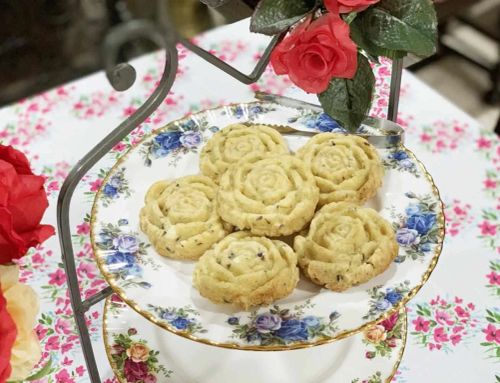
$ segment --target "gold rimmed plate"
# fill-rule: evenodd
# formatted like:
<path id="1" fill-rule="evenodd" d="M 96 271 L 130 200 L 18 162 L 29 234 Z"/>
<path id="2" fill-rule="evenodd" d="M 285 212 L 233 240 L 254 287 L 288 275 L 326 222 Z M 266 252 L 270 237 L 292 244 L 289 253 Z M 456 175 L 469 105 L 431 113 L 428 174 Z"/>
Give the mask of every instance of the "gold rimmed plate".
<path id="1" fill-rule="evenodd" d="M 168 259 L 158 255 L 150 245 L 147 237 L 139 230 L 139 212 L 143 205 L 144 195 L 151 184 L 161 179 L 171 179 L 199 173 L 199 153 L 204 144 L 215 132 L 232 123 L 249 121 L 275 126 L 286 126 L 305 131 L 338 131 L 338 126 L 325 115 L 317 112 L 281 106 L 277 104 L 256 102 L 222 107 L 200 112 L 171 123 L 148 136 L 122 156 L 106 176 L 94 202 L 91 220 L 91 238 L 97 262 L 105 278 L 117 294 L 132 308 L 147 319 L 170 332 L 195 341 L 225 348 L 266 351 L 289 350 L 315 346 L 348 337 L 399 311 L 418 291 L 428 279 L 438 260 L 444 237 L 444 219 L 442 203 L 437 189 L 425 168 L 408 149 L 400 145 L 390 148 L 377 148 L 386 170 L 382 189 L 368 203 L 393 225 L 400 248 L 397 258 L 386 271 L 369 282 L 340 293 L 322 289 L 302 278 L 292 295 L 269 306 L 259 307 L 252 311 L 241 311 L 229 305 L 216 305 L 199 295 L 192 285 L 192 273 L 195 263 Z M 309 135 L 284 134 L 290 150 L 294 151 L 307 142 Z M 268 318 L 279 325 L 262 331 Z"/>
<path id="2" fill-rule="evenodd" d="M 266 353 L 247 351 L 230 350 L 194 343 L 165 331 L 144 319 L 114 295 L 106 300 L 103 329 L 106 352 L 113 371 L 120 383 L 132 382 L 139 377 L 146 381 L 181 383 L 201 382 L 205 383 L 236 382 L 240 383 L 253 382 L 270 383 L 286 381 L 308 383 L 365 382 L 390 382 L 400 364 L 405 347 L 407 330 L 406 313 L 404 309 L 382 322 L 356 335 L 321 347 L 285 352 L 272 352 Z"/>

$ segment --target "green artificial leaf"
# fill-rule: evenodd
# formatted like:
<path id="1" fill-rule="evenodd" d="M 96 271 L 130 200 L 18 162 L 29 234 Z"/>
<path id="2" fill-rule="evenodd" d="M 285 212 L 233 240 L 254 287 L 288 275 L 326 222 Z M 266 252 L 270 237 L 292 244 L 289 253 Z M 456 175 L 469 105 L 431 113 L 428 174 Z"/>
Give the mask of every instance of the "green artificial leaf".
<path id="1" fill-rule="evenodd" d="M 370 54 L 378 56 L 385 56 L 394 58 L 394 54 L 400 57 L 402 53 L 412 53 L 416 55 L 425 57 L 435 53 L 437 40 L 437 16 L 431 0 L 381 0 L 377 5 L 369 8 L 358 15 L 351 25 L 353 38 L 362 48 L 367 50 Z"/>
<path id="2" fill-rule="evenodd" d="M 355 42 L 357 46 L 363 50 L 371 61 L 378 63 L 378 57 L 386 57 L 392 59 L 397 59 L 404 58 L 407 53 L 403 51 L 392 50 L 380 47 L 374 44 L 370 38 L 370 36 L 366 35 L 363 31 L 362 23 L 356 18 L 350 25 L 350 35 L 351 39 Z"/>
<path id="3" fill-rule="evenodd" d="M 282 32 L 286 30 L 303 18 L 306 14 L 312 11 L 316 6 L 316 0 L 261 0 L 257 6 L 251 19 L 250 30 L 253 32 L 262 33 L 268 35 L 274 35 Z"/>
<path id="4" fill-rule="evenodd" d="M 358 69 L 353 79 L 342 79 L 336 78 L 330 81 L 330 85 L 326 91 L 318 95 L 319 100 L 326 113 L 336 120 L 345 128 L 354 133 L 365 118 L 371 106 L 372 97 L 375 85 L 375 79 L 369 63 L 365 56 L 358 54 Z"/>

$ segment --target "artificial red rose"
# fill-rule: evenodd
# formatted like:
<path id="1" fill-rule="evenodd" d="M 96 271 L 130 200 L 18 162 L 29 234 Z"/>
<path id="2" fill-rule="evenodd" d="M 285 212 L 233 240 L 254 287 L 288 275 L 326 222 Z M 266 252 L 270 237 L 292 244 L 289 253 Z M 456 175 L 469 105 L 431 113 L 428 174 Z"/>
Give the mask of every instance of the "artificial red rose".
<path id="1" fill-rule="evenodd" d="M 46 193 L 43 187 L 44 177 L 33 175 L 28 161 L 25 155 L 11 147 L 0 145 L 0 264 L 6 264 L 25 255 L 28 249 L 41 243 L 54 234 L 54 228 L 49 225 L 39 225 L 48 204 Z"/>
<path id="2" fill-rule="evenodd" d="M 325 6 L 331 13 L 333 8 L 334 9 L 341 13 L 360 12 L 364 10 L 370 6 L 379 2 L 381 0 L 325 0 Z"/>
<path id="3" fill-rule="evenodd" d="M 10 366 L 11 352 L 17 336 L 17 331 L 16 326 L 7 310 L 7 303 L 0 287 L 0 382 L 4 382 L 11 376 L 11 364 Z"/>
<path id="4" fill-rule="evenodd" d="M 337 13 L 330 12 L 311 22 L 311 17 L 309 17 L 295 28 L 275 49 L 271 56 L 271 62 L 276 73 L 281 75 L 288 74 L 292 82 L 307 92 L 312 93 L 320 93 L 326 90 L 332 78 L 351 78 L 355 75 L 357 68 L 357 48 L 349 35 L 349 26 L 340 17 Z"/>

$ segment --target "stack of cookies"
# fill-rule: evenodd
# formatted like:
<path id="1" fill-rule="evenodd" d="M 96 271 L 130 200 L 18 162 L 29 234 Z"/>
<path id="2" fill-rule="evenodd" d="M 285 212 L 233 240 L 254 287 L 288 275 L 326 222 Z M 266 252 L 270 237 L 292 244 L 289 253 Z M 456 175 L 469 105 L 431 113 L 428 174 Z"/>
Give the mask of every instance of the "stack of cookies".
<path id="1" fill-rule="evenodd" d="M 200 160 L 201 175 L 184 177 L 173 181 L 160 181 L 151 186 L 145 198 L 145 205 L 140 214 L 141 229 L 146 233 L 158 253 L 169 258 L 198 260 L 193 277 L 193 284 L 203 296 L 216 303 L 231 303 L 246 309 L 252 306 L 271 303 L 290 294 L 299 280 L 299 266 L 305 276 L 318 285 L 339 292 L 367 281 L 386 270 L 398 253 L 398 246 L 391 225 L 374 210 L 361 206 L 381 188 L 384 170 L 376 150 L 365 140 L 357 136 L 331 133 L 317 134 L 295 154 L 290 153 L 283 137 L 274 129 L 261 125 L 249 126 L 235 123 L 216 133 L 202 149 Z M 293 247 L 284 242 L 284 235 Z"/>

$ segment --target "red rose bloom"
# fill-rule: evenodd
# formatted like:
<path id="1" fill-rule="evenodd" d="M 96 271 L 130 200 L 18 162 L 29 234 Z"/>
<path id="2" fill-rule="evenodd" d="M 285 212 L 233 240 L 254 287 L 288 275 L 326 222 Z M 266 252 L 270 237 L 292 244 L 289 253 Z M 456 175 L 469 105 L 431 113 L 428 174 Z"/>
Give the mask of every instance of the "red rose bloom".
<path id="1" fill-rule="evenodd" d="M 325 6 L 332 12 L 331 8 L 338 8 L 339 12 L 341 13 L 360 12 L 364 10 L 370 6 L 379 2 L 381 0 L 325 0 Z M 331 4 L 336 3 L 338 4 Z"/>
<path id="2" fill-rule="evenodd" d="M 312 93 L 320 93 L 326 90 L 332 78 L 351 78 L 355 75 L 357 68 L 357 48 L 349 35 L 349 27 L 340 17 L 337 13 L 330 12 L 311 22 L 310 17 L 296 27 L 274 50 L 271 57 L 271 62 L 276 73 L 281 75 L 288 74 L 292 82 L 307 92 Z"/>
<path id="3" fill-rule="evenodd" d="M 17 331 L 16 326 L 7 310 L 7 304 L 0 287 L 0 382 L 5 382 L 11 374 L 11 366 L 10 364 L 11 352 L 17 336 Z"/>
<path id="4" fill-rule="evenodd" d="M 6 264 L 25 255 L 28 249 L 41 243 L 54 234 L 54 228 L 49 225 L 39 225 L 48 204 L 46 193 L 43 187 L 44 177 L 33 175 L 28 161 L 25 155 L 9 146 L 0 145 L 0 264 Z"/>
<path id="5" fill-rule="evenodd" d="M 378 324 L 382 325 L 385 329 L 386 331 L 390 331 L 394 328 L 396 324 L 399 319 L 399 313 L 395 313 L 391 316 Z"/>
<path id="6" fill-rule="evenodd" d="M 135 383 L 143 381 L 149 377 L 148 365 L 144 362 L 135 362 L 127 358 L 124 363 L 124 374 L 127 381 L 131 383 Z"/>

